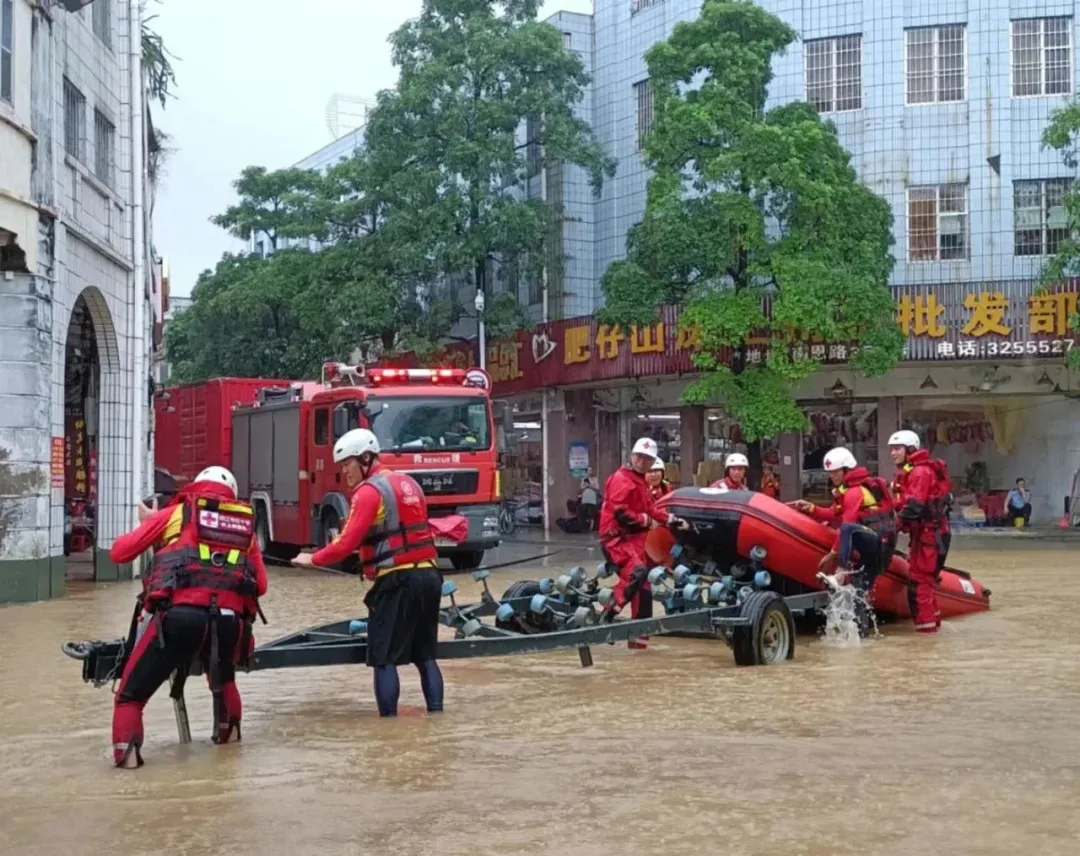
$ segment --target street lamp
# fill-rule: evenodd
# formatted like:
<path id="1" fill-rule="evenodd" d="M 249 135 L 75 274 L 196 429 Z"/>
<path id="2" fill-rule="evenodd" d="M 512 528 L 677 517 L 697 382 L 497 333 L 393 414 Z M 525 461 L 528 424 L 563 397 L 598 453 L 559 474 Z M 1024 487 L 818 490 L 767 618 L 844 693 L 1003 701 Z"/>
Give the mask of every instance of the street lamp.
<path id="1" fill-rule="evenodd" d="M 483 288 L 478 288 L 476 294 L 474 304 L 477 313 L 478 323 L 479 367 L 486 370 L 486 333 L 484 316 L 485 300 Z"/>

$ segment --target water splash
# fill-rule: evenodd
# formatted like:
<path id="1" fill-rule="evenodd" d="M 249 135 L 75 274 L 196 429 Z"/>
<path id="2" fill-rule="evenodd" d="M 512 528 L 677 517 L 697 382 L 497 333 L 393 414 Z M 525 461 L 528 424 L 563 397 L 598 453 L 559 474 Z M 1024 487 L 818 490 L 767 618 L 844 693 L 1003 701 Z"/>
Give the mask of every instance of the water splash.
<path id="1" fill-rule="evenodd" d="M 829 601 L 825 609 L 826 622 L 823 634 L 823 641 L 827 646 L 841 648 L 853 648 L 861 646 L 865 638 L 873 637 L 878 635 L 876 619 L 872 606 L 866 594 L 859 588 L 848 581 L 848 574 L 842 570 L 833 575 L 818 573 L 818 579 L 822 581 L 829 594 Z M 868 632 L 860 634 L 860 616 L 866 616 L 869 624 Z"/>

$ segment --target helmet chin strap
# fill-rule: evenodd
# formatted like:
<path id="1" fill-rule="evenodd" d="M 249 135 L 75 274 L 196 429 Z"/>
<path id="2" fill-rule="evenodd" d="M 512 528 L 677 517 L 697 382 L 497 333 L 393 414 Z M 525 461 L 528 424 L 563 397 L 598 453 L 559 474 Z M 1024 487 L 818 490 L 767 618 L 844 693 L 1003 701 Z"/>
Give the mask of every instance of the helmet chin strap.
<path id="1" fill-rule="evenodd" d="M 365 481 L 369 478 L 371 471 L 377 459 L 376 457 L 370 453 L 366 453 L 357 460 L 359 465 L 362 477 Z M 367 458 L 367 463 L 365 466 L 364 459 Z"/>

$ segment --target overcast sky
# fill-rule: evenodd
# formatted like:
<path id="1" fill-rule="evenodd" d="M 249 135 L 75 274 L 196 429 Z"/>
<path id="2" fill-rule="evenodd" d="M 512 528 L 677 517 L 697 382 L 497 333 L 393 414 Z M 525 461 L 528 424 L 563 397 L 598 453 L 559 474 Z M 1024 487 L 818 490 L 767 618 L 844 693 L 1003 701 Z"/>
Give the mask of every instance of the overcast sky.
<path id="1" fill-rule="evenodd" d="M 243 246 L 207 220 L 236 199 L 231 184 L 245 166 L 258 163 L 272 169 L 294 164 L 333 140 L 326 118 L 327 104 L 335 93 L 366 98 L 396 83 L 396 71 L 390 61 L 387 37 L 406 20 L 420 13 L 421 0 L 309 0 L 305 3 L 286 0 L 167 0 L 148 4 L 148 13 L 159 16 L 151 24 L 162 36 L 172 55 L 177 82 L 176 95 L 164 111 L 154 104 L 155 124 L 170 136 L 173 149 L 155 207 L 154 240 L 158 252 L 169 260 L 172 294 L 187 295 L 200 272 L 215 265 L 223 252 Z M 592 0 L 547 0 L 541 17 L 561 10 L 591 12 Z"/>

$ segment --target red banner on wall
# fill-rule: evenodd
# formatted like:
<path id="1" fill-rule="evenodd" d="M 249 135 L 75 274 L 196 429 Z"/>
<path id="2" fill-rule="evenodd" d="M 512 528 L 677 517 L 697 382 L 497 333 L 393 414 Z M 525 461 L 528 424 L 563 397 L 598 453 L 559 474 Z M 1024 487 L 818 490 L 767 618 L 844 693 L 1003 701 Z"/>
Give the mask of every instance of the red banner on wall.
<path id="1" fill-rule="evenodd" d="M 999 360 L 1003 358 L 1062 358 L 1080 339 L 1080 335 L 1069 328 L 1069 319 L 1077 314 L 1080 280 L 1073 280 L 1038 295 L 1035 281 L 903 286 L 894 289 L 897 323 L 906 339 L 903 361 Z M 487 367 L 498 395 L 515 394 L 544 387 L 560 387 L 610 380 L 696 373 L 690 357 L 698 343 L 696 330 L 679 326 L 681 306 L 662 307 L 659 321 L 643 328 L 622 329 L 602 325 L 589 316 L 553 322 L 487 345 Z M 794 358 L 811 358 L 830 365 L 848 362 L 854 350 L 849 345 L 811 341 L 792 345 L 790 351 Z M 467 367 L 476 363 L 475 344 L 454 344 L 432 364 Z M 770 340 L 762 337 L 748 341 L 747 357 L 753 364 L 764 360 Z"/>

